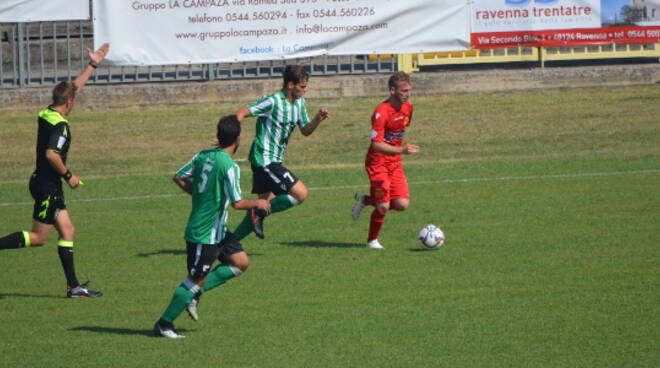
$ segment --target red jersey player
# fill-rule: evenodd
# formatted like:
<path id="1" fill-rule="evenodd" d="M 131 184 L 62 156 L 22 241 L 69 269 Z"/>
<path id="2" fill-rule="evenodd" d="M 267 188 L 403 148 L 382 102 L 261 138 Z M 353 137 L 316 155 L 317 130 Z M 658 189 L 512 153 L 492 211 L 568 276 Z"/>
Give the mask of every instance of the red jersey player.
<path id="1" fill-rule="evenodd" d="M 408 186 L 401 160 L 401 155 L 419 152 L 419 147 L 403 141 L 405 130 L 411 123 L 413 111 L 413 104 L 408 101 L 411 95 L 412 87 L 409 75 L 403 72 L 396 72 L 390 78 L 388 83 L 390 95 L 388 99 L 377 106 L 372 118 L 371 142 L 365 161 L 365 167 L 371 183 L 370 194 L 366 195 L 360 192 L 355 193 L 356 203 L 353 208 L 352 215 L 354 220 L 358 219 L 363 208 L 368 205 L 376 207 L 371 215 L 368 238 L 367 247 L 375 249 L 384 249 L 377 239 L 386 214 L 389 210 L 404 211 L 409 205 L 409 195 Z"/>

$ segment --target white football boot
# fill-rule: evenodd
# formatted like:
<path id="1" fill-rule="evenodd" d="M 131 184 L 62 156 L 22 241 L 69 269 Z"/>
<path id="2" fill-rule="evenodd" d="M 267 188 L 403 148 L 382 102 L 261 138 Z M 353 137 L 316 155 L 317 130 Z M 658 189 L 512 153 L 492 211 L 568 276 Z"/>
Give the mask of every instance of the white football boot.
<path id="1" fill-rule="evenodd" d="M 198 312 L 199 302 L 199 298 L 202 294 L 196 294 L 186 308 L 186 310 L 188 314 L 193 321 L 198 321 L 199 319 Z"/>
<path id="2" fill-rule="evenodd" d="M 376 239 L 369 241 L 366 246 L 367 248 L 376 249 L 384 249 L 384 246 L 380 244 L 378 240 Z"/>
<path id="3" fill-rule="evenodd" d="M 353 207 L 352 210 L 352 216 L 353 220 L 357 221 L 359 218 L 361 213 L 365 206 L 363 202 L 365 195 L 364 193 L 360 192 L 356 192 L 354 196 L 356 202 Z"/>
<path id="4" fill-rule="evenodd" d="M 154 335 L 158 337 L 163 337 L 173 339 L 185 338 L 185 336 L 177 333 L 172 323 L 168 323 L 159 319 L 154 326 Z"/>

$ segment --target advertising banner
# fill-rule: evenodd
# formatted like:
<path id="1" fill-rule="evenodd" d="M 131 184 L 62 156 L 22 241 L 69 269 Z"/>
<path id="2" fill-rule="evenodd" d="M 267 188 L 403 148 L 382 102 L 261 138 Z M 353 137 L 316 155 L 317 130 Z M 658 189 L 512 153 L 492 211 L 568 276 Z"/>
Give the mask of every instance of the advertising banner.
<path id="1" fill-rule="evenodd" d="M 645 27 L 631 26 L 629 27 L 615 27 L 584 29 L 577 29 L 534 31 L 478 33 L 472 34 L 472 47 L 476 49 L 484 49 L 523 46 L 559 47 L 564 46 L 579 46 L 618 43 L 660 43 L 660 26 L 651 26 Z"/>
<path id="2" fill-rule="evenodd" d="M 522 46 L 550 47 L 567 46 L 578 46 L 617 43 L 659 43 L 660 25 L 648 25 L 655 12 L 647 9 L 651 2 L 639 2 L 627 0 L 474 0 L 472 12 L 472 25 L 471 44 L 473 49 L 483 49 Z"/>
<path id="3" fill-rule="evenodd" d="M 78 20 L 85 20 L 89 19 L 90 13 L 88 0 L 2 0 L 0 3 L 0 23 L 30 22 L 45 21 Z"/>
<path id="4" fill-rule="evenodd" d="M 93 0 L 93 16 L 96 47 L 107 41 L 113 45 L 107 60 L 116 65 L 150 65 L 228 62 L 284 59 L 324 55 L 381 54 L 417 53 L 468 49 L 470 39 L 468 2 L 464 0 L 414 0 L 398 1 L 366 0 L 103 0 Z"/>
<path id="5" fill-rule="evenodd" d="M 597 28 L 601 26 L 601 14 L 600 10 L 601 0 L 474 0 L 472 15 L 472 33 L 545 30 L 586 28 Z"/>

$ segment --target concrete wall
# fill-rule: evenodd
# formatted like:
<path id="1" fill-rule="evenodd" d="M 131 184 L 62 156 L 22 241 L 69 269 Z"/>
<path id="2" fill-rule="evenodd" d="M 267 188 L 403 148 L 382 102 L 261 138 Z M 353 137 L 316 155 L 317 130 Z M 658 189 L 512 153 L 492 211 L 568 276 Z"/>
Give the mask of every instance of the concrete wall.
<path id="1" fill-rule="evenodd" d="M 572 88 L 598 86 L 616 86 L 650 84 L 660 84 L 660 64 L 642 64 L 634 65 L 545 68 L 506 70 L 498 69 L 478 71 L 442 71 L 415 73 L 413 79 L 416 94 L 425 94 L 459 92 L 466 93 L 523 90 L 550 88 Z M 112 85 L 106 86 L 86 86 L 77 103 L 78 108 L 105 108 L 173 104 L 187 104 L 217 102 L 242 102 L 251 101 L 281 88 L 281 82 L 279 78 L 256 80 Z M 312 77 L 307 98 L 345 98 L 369 96 L 383 96 L 386 92 L 387 75 L 367 75 L 359 76 Z M 36 110 L 49 104 L 52 87 L 0 89 L 0 105 L 2 110 Z"/>

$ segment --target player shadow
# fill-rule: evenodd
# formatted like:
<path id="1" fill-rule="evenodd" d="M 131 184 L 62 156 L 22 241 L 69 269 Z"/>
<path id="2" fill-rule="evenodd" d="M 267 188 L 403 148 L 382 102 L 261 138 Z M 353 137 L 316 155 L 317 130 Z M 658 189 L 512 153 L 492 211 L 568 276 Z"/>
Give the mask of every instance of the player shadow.
<path id="1" fill-rule="evenodd" d="M 179 249 L 177 250 L 161 250 L 148 253 L 140 253 L 136 254 L 136 257 L 140 257 L 143 258 L 162 255 L 185 255 L 187 250 L 183 249 Z M 247 252 L 249 257 L 256 256 L 261 256 L 264 254 L 260 253 L 255 253 Z"/>
<path id="2" fill-rule="evenodd" d="M 91 332 L 112 334 L 123 335 L 139 335 L 151 337 L 155 337 L 152 329 L 139 329 L 119 328 L 96 326 L 80 326 L 78 327 L 70 328 L 69 331 L 82 331 Z M 182 333 L 187 332 L 190 330 L 182 329 L 177 329 L 177 332 Z"/>
<path id="3" fill-rule="evenodd" d="M 309 241 L 282 242 L 281 241 L 280 245 L 288 246 L 301 247 L 326 248 L 324 247 L 347 248 L 364 248 L 364 244 L 358 243 L 350 243 L 330 242 L 318 240 L 311 240 Z"/>
<path id="4" fill-rule="evenodd" d="M 6 298 L 14 297 L 27 298 L 47 298 L 60 299 L 64 299 L 64 296 L 46 295 L 36 295 L 32 294 L 16 293 L 0 293 L 0 300 Z"/>
<path id="5" fill-rule="evenodd" d="M 139 253 L 135 256 L 138 257 L 142 257 L 144 258 L 153 256 L 164 255 L 185 255 L 187 250 L 183 249 L 178 249 L 174 250 L 172 249 L 168 249 L 166 250 L 160 250 L 148 253 Z"/>

